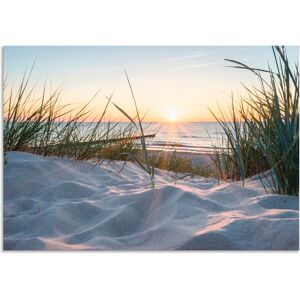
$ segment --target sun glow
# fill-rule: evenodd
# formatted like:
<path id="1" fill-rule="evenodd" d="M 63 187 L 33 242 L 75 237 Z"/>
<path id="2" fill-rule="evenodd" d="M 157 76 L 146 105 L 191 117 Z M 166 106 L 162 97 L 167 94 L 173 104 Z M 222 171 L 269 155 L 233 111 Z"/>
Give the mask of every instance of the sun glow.
<path id="1" fill-rule="evenodd" d="M 175 108 L 171 108 L 170 110 L 169 108 L 168 114 L 167 116 L 169 121 L 174 122 L 178 121 L 177 120 L 177 110 Z"/>

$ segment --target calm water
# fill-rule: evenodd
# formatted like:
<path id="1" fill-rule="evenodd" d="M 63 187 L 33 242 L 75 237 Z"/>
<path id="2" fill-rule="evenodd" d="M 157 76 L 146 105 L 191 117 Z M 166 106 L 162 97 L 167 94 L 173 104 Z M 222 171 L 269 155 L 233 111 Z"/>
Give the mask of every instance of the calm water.
<path id="1" fill-rule="evenodd" d="M 161 123 L 157 122 L 149 123 L 144 122 L 143 125 L 144 131 L 146 135 L 151 134 L 155 134 L 155 137 L 146 139 L 149 149 L 158 150 L 193 152 L 208 152 L 212 150 L 212 145 L 221 145 L 223 133 L 221 127 L 218 123 L 210 122 L 198 122 L 188 123 L 186 122 L 182 123 L 178 122 L 170 123 Z M 127 128 L 129 123 L 124 123 L 111 123 L 110 126 L 117 132 L 121 129 Z M 107 123 L 103 122 L 101 125 L 103 132 L 107 132 Z M 87 129 L 90 123 L 85 123 L 82 129 Z"/>
<path id="2" fill-rule="evenodd" d="M 212 143 L 217 144 L 221 144 L 222 138 L 222 129 L 218 123 L 210 122 L 200 122 L 198 123 L 145 123 L 144 125 L 146 133 L 149 134 L 155 133 L 156 134 L 155 138 L 148 140 L 149 147 L 150 149 L 165 150 L 172 150 L 194 152 L 206 152 L 212 150 Z"/>

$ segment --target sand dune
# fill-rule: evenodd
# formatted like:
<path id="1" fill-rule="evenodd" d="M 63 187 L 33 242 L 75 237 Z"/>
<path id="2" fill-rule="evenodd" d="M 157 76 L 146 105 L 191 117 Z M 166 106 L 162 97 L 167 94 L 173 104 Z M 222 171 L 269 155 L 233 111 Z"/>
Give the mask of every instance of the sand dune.
<path id="1" fill-rule="evenodd" d="M 299 248 L 299 198 L 266 194 L 258 179 L 247 180 L 245 188 L 239 183 L 219 183 L 215 180 L 206 180 L 200 177 L 192 179 L 188 178 L 178 181 L 175 186 L 172 176 L 167 171 L 156 170 L 156 189 L 150 189 L 147 176 L 138 167 L 131 163 L 127 163 L 123 171 L 119 174 L 122 163 L 118 162 L 95 168 L 92 163 L 48 157 L 42 157 L 20 152 L 7 153 L 7 163 L 4 167 L 4 249 L 33 250 L 43 249 L 52 250 L 116 250 L 227 249 L 261 250 L 265 249 L 290 250 Z"/>

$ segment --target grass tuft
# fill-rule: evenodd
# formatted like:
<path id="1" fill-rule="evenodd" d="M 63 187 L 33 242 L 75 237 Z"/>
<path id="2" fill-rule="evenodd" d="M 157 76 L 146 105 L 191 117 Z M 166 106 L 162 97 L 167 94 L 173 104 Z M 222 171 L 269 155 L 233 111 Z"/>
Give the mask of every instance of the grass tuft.
<path id="1" fill-rule="evenodd" d="M 258 81 L 258 86 L 253 88 L 245 87 L 248 95 L 242 98 L 238 106 L 232 102 L 230 109 L 232 121 L 228 122 L 223 109 L 219 108 L 221 117 L 217 117 L 215 113 L 211 112 L 224 131 L 225 135 L 225 149 L 221 150 L 216 147 L 213 157 L 216 172 L 220 178 L 227 178 L 244 181 L 248 177 L 271 169 L 273 192 L 281 194 L 299 195 L 299 112 L 298 108 L 299 94 L 299 70 L 297 64 L 293 70 L 289 63 L 285 47 L 272 47 L 275 65 L 275 71 L 270 68 L 266 69 L 253 68 L 234 60 L 226 60 L 235 64 L 235 68 L 247 70 L 254 74 Z"/>
<path id="2" fill-rule="evenodd" d="M 23 78 L 16 90 L 13 85 L 9 89 L 6 81 L 3 87 L 4 103 L 4 127 L 3 137 L 4 151 L 23 151 L 45 156 L 53 156 L 70 158 L 80 160 L 96 159 L 99 163 L 105 159 L 111 158 L 119 153 L 135 153 L 140 147 L 136 138 L 137 130 L 132 124 L 122 125 L 116 122 L 112 123 L 103 121 L 111 101 L 108 100 L 103 110 L 92 121 L 88 121 L 91 117 L 91 113 L 89 109 L 89 105 L 94 99 L 99 91 L 85 104 L 79 107 L 73 107 L 61 104 L 61 90 L 59 89 L 47 93 L 47 83 L 45 83 L 42 91 L 40 97 L 34 97 L 35 92 L 35 86 L 29 88 L 32 70 L 28 74 L 25 71 Z"/>

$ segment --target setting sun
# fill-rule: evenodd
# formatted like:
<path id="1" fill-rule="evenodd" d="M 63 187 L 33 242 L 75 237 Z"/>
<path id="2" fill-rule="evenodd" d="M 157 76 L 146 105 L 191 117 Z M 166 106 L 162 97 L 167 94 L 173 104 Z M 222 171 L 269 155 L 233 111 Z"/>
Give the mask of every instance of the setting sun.
<path id="1" fill-rule="evenodd" d="M 169 108 L 168 115 L 168 120 L 172 122 L 175 122 L 177 119 L 177 110 L 173 108 L 171 108 L 170 110 Z"/>

